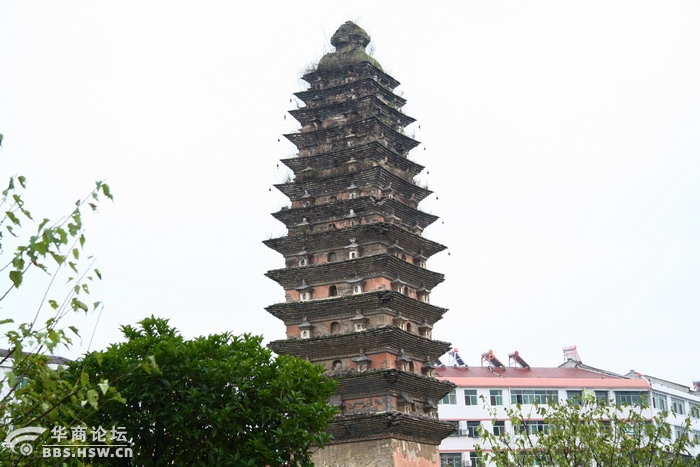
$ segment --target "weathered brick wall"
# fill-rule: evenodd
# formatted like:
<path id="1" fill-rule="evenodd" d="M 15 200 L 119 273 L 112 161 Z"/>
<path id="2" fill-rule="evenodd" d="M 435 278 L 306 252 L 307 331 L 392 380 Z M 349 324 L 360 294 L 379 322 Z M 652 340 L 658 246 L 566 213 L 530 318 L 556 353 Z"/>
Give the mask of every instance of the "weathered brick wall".
<path id="1" fill-rule="evenodd" d="M 438 447 L 414 442 L 390 439 L 392 440 L 373 440 L 360 442 L 331 445 L 316 453 L 313 459 L 316 467 L 439 467 Z"/>

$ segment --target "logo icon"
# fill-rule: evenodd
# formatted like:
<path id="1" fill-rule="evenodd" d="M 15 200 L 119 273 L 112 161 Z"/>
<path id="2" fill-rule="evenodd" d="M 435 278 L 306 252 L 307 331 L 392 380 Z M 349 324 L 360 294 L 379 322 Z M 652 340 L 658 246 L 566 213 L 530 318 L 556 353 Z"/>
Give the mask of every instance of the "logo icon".
<path id="1" fill-rule="evenodd" d="M 16 452 L 15 448 L 19 443 L 19 453 L 25 456 L 29 456 L 33 451 L 33 446 L 28 443 L 35 440 L 48 429 L 37 426 L 30 426 L 28 427 L 20 428 L 12 431 L 8 434 L 5 440 L 5 444 L 9 447 L 12 452 Z"/>

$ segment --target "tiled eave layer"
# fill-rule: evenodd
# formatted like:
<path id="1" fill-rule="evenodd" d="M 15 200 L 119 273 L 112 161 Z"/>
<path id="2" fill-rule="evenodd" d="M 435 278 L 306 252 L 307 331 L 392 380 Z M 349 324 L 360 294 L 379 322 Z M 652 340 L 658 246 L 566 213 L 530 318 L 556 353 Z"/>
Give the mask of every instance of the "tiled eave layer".
<path id="1" fill-rule="evenodd" d="M 374 95 L 369 95 L 362 97 L 348 100 L 343 102 L 331 103 L 325 106 L 306 107 L 289 111 L 292 116 L 303 125 L 307 125 L 316 120 L 324 121 L 344 114 L 349 114 L 355 112 L 364 116 L 380 114 L 384 115 L 401 127 L 404 127 L 414 122 L 415 119 L 395 109 Z"/>
<path id="2" fill-rule="evenodd" d="M 324 178 L 318 178 L 275 185 L 275 187 L 292 200 L 301 199 L 307 191 L 311 196 L 316 197 L 343 192 L 353 183 L 359 188 L 366 186 L 371 186 L 384 188 L 389 187 L 409 200 L 411 194 L 418 203 L 433 192 L 423 188 L 400 177 L 379 165 L 362 170 Z"/>
<path id="3" fill-rule="evenodd" d="M 386 161 L 388 163 L 401 170 L 417 174 L 422 171 L 424 167 L 390 150 L 378 142 L 375 141 L 359 146 L 311 156 L 296 157 L 280 160 L 296 174 L 307 168 L 322 169 L 330 169 L 344 164 L 353 159 L 360 161 L 367 159 L 379 162 Z"/>
<path id="4" fill-rule="evenodd" d="M 356 314 L 356 310 L 360 310 L 366 316 L 381 312 L 397 314 L 400 312 L 404 318 L 420 323 L 426 322 L 432 326 L 442 318 L 447 309 L 428 304 L 405 296 L 396 292 L 386 291 L 377 291 L 368 293 L 301 302 L 296 301 L 279 303 L 266 307 L 267 311 L 288 325 L 297 325 L 303 322 L 305 318 L 312 321 L 324 321 L 332 319 L 350 318 Z"/>
<path id="5" fill-rule="evenodd" d="M 440 421 L 436 419 L 398 412 L 383 412 L 385 413 L 372 414 L 348 415 L 336 417 L 329 425 L 327 430 L 333 437 L 331 444 L 335 444 L 374 439 L 397 439 L 422 443 L 432 445 L 439 445 L 442 440 L 454 431 L 454 424 Z"/>
<path id="6" fill-rule="evenodd" d="M 303 267 L 284 268 L 268 271 L 266 276 L 277 282 L 286 289 L 291 289 L 301 286 L 302 282 L 311 287 L 318 285 L 332 284 L 344 281 L 382 277 L 392 280 L 398 279 L 402 282 L 417 289 L 424 287 L 430 290 L 444 280 L 444 275 L 409 263 L 390 254 L 376 255 L 327 263 L 314 264 Z"/>
<path id="7" fill-rule="evenodd" d="M 348 245 L 350 238 L 355 238 L 356 243 L 361 246 L 378 242 L 388 246 L 398 244 L 407 255 L 415 256 L 419 253 L 428 258 L 441 251 L 446 250 L 445 246 L 408 231 L 394 224 L 382 223 L 360 225 L 344 229 L 302 236 L 288 236 L 267 240 L 262 243 L 286 257 L 292 256 L 304 249 L 310 253 L 321 252 Z"/>
<path id="8" fill-rule="evenodd" d="M 392 106 L 399 109 L 406 104 L 406 100 L 385 88 L 371 78 L 367 77 L 340 85 L 321 89 L 301 91 L 293 94 L 304 102 L 308 108 L 324 106 L 329 102 L 339 101 L 347 96 L 358 97 L 369 95 L 377 95 Z"/>
<path id="9" fill-rule="evenodd" d="M 356 332 L 306 339 L 291 339 L 274 341 L 269 343 L 269 347 L 279 354 L 285 354 L 305 358 L 312 361 L 321 361 L 335 358 L 354 357 L 358 355 L 361 349 L 367 354 L 385 351 L 398 355 L 402 352 L 415 358 L 435 357 L 446 353 L 451 347 L 450 343 L 428 339 L 412 334 L 393 326 L 385 326 L 360 332 Z"/>
<path id="10" fill-rule="evenodd" d="M 438 217 L 411 207 L 395 199 L 386 198 L 378 199 L 371 197 L 362 197 L 354 199 L 345 199 L 323 204 L 306 207 L 294 208 L 285 208 L 271 215 L 283 223 L 289 229 L 296 227 L 306 218 L 309 224 L 326 223 L 343 220 L 349 218 L 351 208 L 358 217 L 377 213 L 387 219 L 393 215 L 399 218 L 399 222 L 407 228 L 417 225 L 423 229 L 435 222 Z"/>
<path id="11" fill-rule="evenodd" d="M 353 77 L 358 80 L 370 77 L 388 90 L 392 90 L 399 86 L 401 83 L 391 76 L 385 73 L 380 69 L 365 61 L 365 62 L 354 64 L 350 66 L 331 71 L 313 71 L 302 76 L 302 79 L 313 85 L 318 82 L 326 82 L 331 77 L 340 75 L 345 79 Z"/>
<path id="12" fill-rule="evenodd" d="M 447 394 L 455 387 L 453 383 L 394 369 L 378 369 L 361 372 L 353 371 L 347 371 L 341 374 L 332 375 L 338 382 L 336 393 L 341 395 L 345 399 L 370 395 L 378 395 L 391 394 L 396 395 L 407 394 L 415 399 L 423 401 L 429 400 L 436 402 Z"/>
<path id="13" fill-rule="evenodd" d="M 376 138 L 379 142 L 381 134 L 381 139 L 385 139 L 403 147 L 405 152 L 407 152 L 419 145 L 420 142 L 398 132 L 391 127 L 385 124 L 375 116 L 340 126 L 330 128 L 304 132 L 287 134 L 283 135 L 299 149 L 310 147 L 316 145 L 343 140 L 350 138 L 365 138 L 369 137 Z"/>

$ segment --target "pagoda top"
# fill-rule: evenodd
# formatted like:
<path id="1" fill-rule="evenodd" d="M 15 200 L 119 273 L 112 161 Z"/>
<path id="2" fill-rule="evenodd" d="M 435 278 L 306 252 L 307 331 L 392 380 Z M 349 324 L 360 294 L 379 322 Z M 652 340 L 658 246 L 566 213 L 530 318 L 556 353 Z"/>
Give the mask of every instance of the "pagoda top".
<path id="1" fill-rule="evenodd" d="M 357 46 L 366 47 L 371 40 L 368 34 L 360 27 L 350 20 L 341 25 L 333 35 L 330 40 L 331 44 L 339 50 L 351 45 L 357 47 Z"/>
<path id="2" fill-rule="evenodd" d="M 364 62 L 368 62 L 381 71 L 382 69 L 378 62 L 365 52 L 365 47 L 369 44 L 371 40 L 368 34 L 360 27 L 351 21 L 348 21 L 341 25 L 331 38 L 330 43 L 336 48 L 335 52 L 325 54 L 320 60 L 317 67 L 317 71 L 321 72 L 328 71 L 332 71 L 352 65 Z"/>

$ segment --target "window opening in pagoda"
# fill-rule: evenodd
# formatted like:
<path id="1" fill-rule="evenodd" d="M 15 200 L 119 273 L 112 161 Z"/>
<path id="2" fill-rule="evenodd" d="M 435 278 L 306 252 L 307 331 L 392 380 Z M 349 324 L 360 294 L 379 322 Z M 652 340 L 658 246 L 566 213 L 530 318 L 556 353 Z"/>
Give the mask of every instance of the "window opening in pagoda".
<path id="1" fill-rule="evenodd" d="M 334 252 L 329 252 L 327 255 L 327 262 L 332 262 L 336 261 L 337 257 L 336 253 Z"/>
<path id="2" fill-rule="evenodd" d="M 305 259 L 300 259 L 299 262 L 299 266 L 306 266 L 307 262 L 307 260 Z"/>
<path id="3" fill-rule="evenodd" d="M 331 335 L 332 334 L 337 334 L 340 330 L 340 326 L 338 322 L 332 322 L 330 328 Z"/>
<path id="4" fill-rule="evenodd" d="M 411 332 L 411 325 L 410 323 L 406 323 L 406 330 L 407 332 Z"/>
<path id="5" fill-rule="evenodd" d="M 358 294 L 362 293 L 362 286 L 360 285 L 355 285 L 353 288 L 353 292 L 354 294 Z"/>
<path id="6" fill-rule="evenodd" d="M 300 295 L 300 301 L 308 301 L 310 298 L 310 293 L 308 292 L 302 292 Z"/>
<path id="7" fill-rule="evenodd" d="M 337 296 L 337 286 L 333 285 L 329 287 L 328 295 L 329 297 L 336 296 Z"/>
<path id="8" fill-rule="evenodd" d="M 335 360 L 332 365 L 332 367 L 333 371 L 337 371 L 342 369 L 342 364 L 341 360 Z"/>
<path id="9" fill-rule="evenodd" d="M 349 259 L 353 259 L 357 258 L 357 252 L 355 251 L 350 251 L 349 254 Z"/>
<path id="10" fill-rule="evenodd" d="M 328 225 L 328 230 L 331 231 L 336 230 L 336 225 L 332 223 Z"/>

